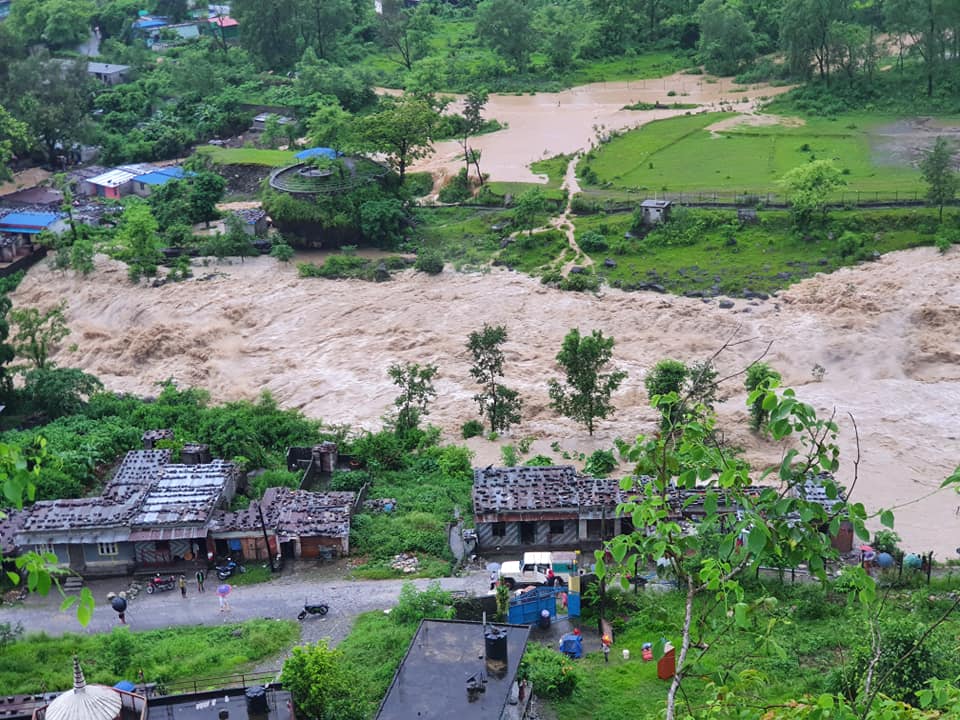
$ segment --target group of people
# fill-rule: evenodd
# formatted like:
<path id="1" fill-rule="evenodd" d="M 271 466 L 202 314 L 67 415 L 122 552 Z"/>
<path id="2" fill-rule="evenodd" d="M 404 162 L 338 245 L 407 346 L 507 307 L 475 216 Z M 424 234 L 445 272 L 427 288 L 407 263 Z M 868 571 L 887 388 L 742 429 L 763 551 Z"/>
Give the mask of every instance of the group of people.
<path id="1" fill-rule="evenodd" d="M 205 574 L 202 569 L 198 569 L 195 575 L 197 586 L 197 591 L 201 593 L 205 591 L 204 583 L 205 579 Z M 178 581 L 178 585 L 180 589 L 182 598 L 187 598 L 187 583 L 185 575 L 181 574 Z"/>

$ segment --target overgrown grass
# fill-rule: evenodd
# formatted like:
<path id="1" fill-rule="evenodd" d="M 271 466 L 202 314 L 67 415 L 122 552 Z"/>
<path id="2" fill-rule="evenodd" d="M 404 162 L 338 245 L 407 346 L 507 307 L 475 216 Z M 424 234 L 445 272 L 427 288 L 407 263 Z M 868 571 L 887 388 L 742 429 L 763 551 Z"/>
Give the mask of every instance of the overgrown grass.
<path id="1" fill-rule="evenodd" d="M 416 212 L 415 238 L 417 248 L 436 250 L 446 262 L 451 262 L 457 270 L 486 265 L 499 248 L 500 239 L 508 234 L 511 217 L 511 212 L 465 207 L 445 207 L 441 208 L 419 208 Z"/>
<path id="2" fill-rule="evenodd" d="M 917 168 L 892 163 L 884 152 L 874 147 L 880 140 L 875 131 L 897 120 L 891 116 L 848 114 L 831 118 L 804 117 L 799 121 L 804 124 L 754 126 L 740 125 L 717 132 L 708 131 L 707 127 L 732 115 L 721 113 L 708 113 L 656 121 L 615 138 L 587 155 L 577 168 L 580 176 L 594 187 L 655 192 L 722 190 L 761 194 L 780 192 L 777 182 L 790 169 L 816 159 L 830 160 L 843 172 L 846 183 L 845 192 L 901 192 L 906 199 L 924 188 Z"/>
<path id="3" fill-rule="evenodd" d="M 32 693 L 72 687 L 72 658 L 75 653 L 79 658 L 88 682 L 111 686 L 122 679 L 136 680 L 138 671 L 142 668 L 146 681 L 165 683 L 227 674 L 248 670 L 256 663 L 283 650 L 299 637 L 299 624 L 290 621 L 254 620 L 243 623 L 206 627 L 182 627 L 133 633 L 128 628 L 115 628 L 111 633 L 88 635 L 68 634 L 54 639 L 42 634 L 29 636 L 0 652 L 0 685 L 7 694 Z"/>
<path id="4" fill-rule="evenodd" d="M 767 293 L 783 288 L 818 272 L 827 272 L 888 252 L 933 243 L 933 235 L 925 232 L 935 228 L 935 211 L 923 209 L 893 211 L 836 211 L 831 213 L 831 226 L 806 238 L 791 232 L 786 212 L 760 212 L 760 224 L 740 227 L 733 211 L 700 211 L 709 221 L 704 229 L 684 240 L 653 233 L 642 239 L 624 237 L 632 224 L 632 217 L 627 213 L 578 217 L 575 221 L 578 241 L 587 232 L 599 233 L 605 238 L 608 248 L 589 252 L 599 273 L 609 284 L 626 289 L 640 289 L 658 284 L 671 293 L 741 294 L 746 290 Z M 603 265 L 608 257 L 617 264 L 613 269 Z"/>
<path id="5" fill-rule="evenodd" d="M 197 147 L 196 152 L 208 156 L 214 165 L 260 165 L 270 167 L 276 167 L 292 164 L 296 162 L 294 151 L 286 151 L 251 148 L 231 148 L 205 145 Z"/>
<path id="6" fill-rule="evenodd" d="M 231 585 L 237 586 L 258 584 L 270 581 L 275 577 L 269 568 L 261 564 L 245 564 L 246 572 L 234 574 L 228 581 Z"/>
<path id="7" fill-rule="evenodd" d="M 533 275 L 537 275 L 539 271 L 555 262 L 569 246 L 563 233 L 556 230 L 550 230 L 545 232 L 529 235 L 525 233 L 518 234 L 508 246 L 501 251 L 494 263 Z"/>

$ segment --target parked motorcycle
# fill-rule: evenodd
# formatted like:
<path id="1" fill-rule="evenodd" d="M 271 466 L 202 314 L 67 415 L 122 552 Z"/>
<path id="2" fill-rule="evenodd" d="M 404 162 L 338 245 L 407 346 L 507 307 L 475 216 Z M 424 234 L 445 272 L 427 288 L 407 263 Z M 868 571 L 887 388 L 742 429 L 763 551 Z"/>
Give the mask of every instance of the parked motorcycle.
<path id="1" fill-rule="evenodd" d="M 217 577 L 221 580 L 225 580 L 236 574 L 245 572 L 245 567 L 236 562 L 231 559 L 228 559 L 227 563 L 221 566 L 216 566 Z"/>
<path id="2" fill-rule="evenodd" d="M 158 574 L 148 580 L 146 587 L 146 592 L 149 594 L 159 591 L 164 591 L 173 590 L 177 585 L 176 577 L 172 575 L 164 576 Z"/>
<path id="3" fill-rule="evenodd" d="M 298 614 L 297 619 L 302 622 L 306 618 L 308 614 L 317 614 L 321 616 L 325 616 L 328 613 L 329 609 L 328 605 L 322 603 L 312 604 L 305 602 L 304 609 Z"/>

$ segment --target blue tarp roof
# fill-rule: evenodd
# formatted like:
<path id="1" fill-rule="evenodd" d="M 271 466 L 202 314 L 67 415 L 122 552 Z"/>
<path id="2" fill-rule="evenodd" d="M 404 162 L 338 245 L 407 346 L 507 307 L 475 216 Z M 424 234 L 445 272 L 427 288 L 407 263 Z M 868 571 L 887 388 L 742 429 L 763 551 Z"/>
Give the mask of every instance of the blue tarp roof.
<path id="1" fill-rule="evenodd" d="M 39 232 L 39 228 L 45 228 L 57 221 L 58 215 L 54 213 L 13 212 L 0 219 L 0 230 L 11 232 L 19 232 L 30 234 Z"/>
<path id="2" fill-rule="evenodd" d="M 340 155 L 337 151 L 331 148 L 321 147 L 314 147 L 302 151 L 296 154 L 294 158 L 301 160 L 308 159 L 313 157 L 322 156 L 331 159 L 335 159 Z"/>
<path id="3" fill-rule="evenodd" d="M 134 181 L 150 185 L 162 185 L 170 181 L 184 178 L 187 174 L 181 167 L 169 167 L 141 175 L 136 177 Z"/>
<path id="4" fill-rule="evenodd" d="M 130 681 L 126 680 L 122 680 L 113 686 L 115 688 L 127 692 L 131 692 L 136 689 L 136 685 Z"/>
<path id="5" fill-rule="evenodd" d="M 144 17 L 134 22 L 134 27 L 141 29 L 149 29 L 166 26 L 168 22 L 160 19 L 148 17 Z"/>

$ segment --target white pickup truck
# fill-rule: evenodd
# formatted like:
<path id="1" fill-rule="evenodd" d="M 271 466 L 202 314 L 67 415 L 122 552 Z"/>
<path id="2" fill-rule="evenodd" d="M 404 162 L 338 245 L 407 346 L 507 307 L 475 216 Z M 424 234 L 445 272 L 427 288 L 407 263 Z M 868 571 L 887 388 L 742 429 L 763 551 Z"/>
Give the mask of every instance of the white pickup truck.
<path id="1" fill-rule="evenodd" d="M 553 582 L 568 584 L 570 575 L 576 572 L 576 555 L 572 552 L 525 552 L 522 561 L 507 561 L 502 564 L 499 571 L 500 580 L 512 589 L 517 586 L 534 585 L 547 585 L 552 583 L 548 571 L 553 568 Z"/>

